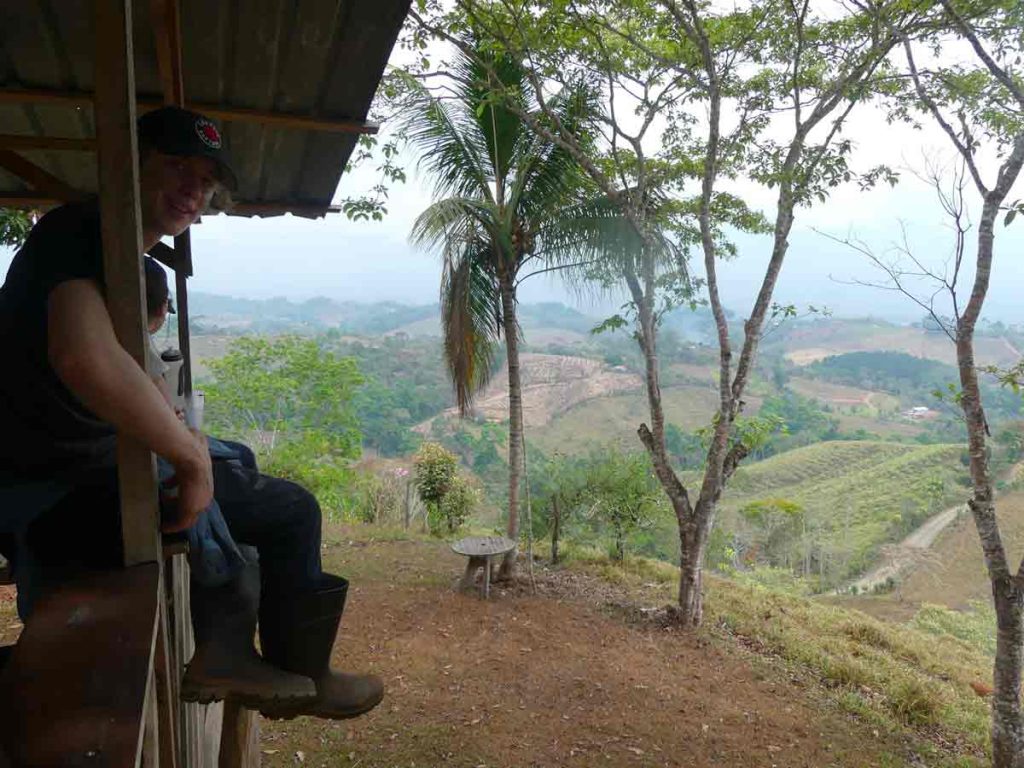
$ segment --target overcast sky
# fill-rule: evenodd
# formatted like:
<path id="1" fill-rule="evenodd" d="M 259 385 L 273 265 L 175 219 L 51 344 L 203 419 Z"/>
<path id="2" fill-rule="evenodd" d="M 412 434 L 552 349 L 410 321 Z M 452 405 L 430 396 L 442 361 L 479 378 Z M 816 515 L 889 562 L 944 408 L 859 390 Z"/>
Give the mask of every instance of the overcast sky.
<path id="1" fill-rule="evenodd" d="M 411 174 L 409 183 L 392 189 L 388 217 L 382 222 L 351 222 L 338 213 L 316 221 L 287 216 L 263 220 L 210 216 L 192 230 L 196 273 L 191 283 L 194 290 L 252 298 L 282 296 L 299 299 L 321 296 L 346 300 L 426 303 L 437 301 L 439 269 L 437 255 L 413 251 L 406 240 L 412 222 L 430 202 L 425 181 Z M 841 316 L 880 316 L 902 320 L 918 319 L 922 312 L 901 296 L 847 283 L 880 278 L 864 257 L 814 231 L 823 230 L 838 236 L 856 235 L 881 254 L 899 237 L 901 221 L 917 254 L 938 270 L 950 254 L 950 234 L 931 188 L 904 171 L 902 182 L 893 190 L 887 186 L 863 193 L 854 185 L 837 189 L 827 203 L 798 211 L 789 254 L 776 294 L 779 302 L 825 305 Z M 891 126 L 869 105 L 854 114 L 845 133 L 855 144 L 853 166 L 861 171 L 880 163 L 922 171 L 929 162 L 951 163 L 952 157 L 941 134 L 929 128 L 922 132 L 903 125 Z M 1024 220 L 1008 228 L 998 225 L 996 261 L 986 317 L 1024 323 L 1024 272 L 1020 261 L 1024 251 Z M 727 307 L 744 317 L 757 288 L 771 247 L 770 238 L 743 237 L 738 258 L 722 266 L 720 280 Z M 600 301 L 576 299 L 556 281 L 543 276 L 523 283 L 521 301 L 563 301 L 596 313 L 622 302 L 607 298 Z M 359 194 L 377 180 L 371 169 L 359 169 L 342 178 L 337 198 Z M 738 191 L 770 217 L 774 212 L 772 191 L 749 185 Z M 1008 200 L 1024 197 L 1024 184 L 1019 183 Z M 0 253 L 0 267 L 5 270 L 11 254 Z"/>
<path id="2" fill-rule="evenodd" d="M 364 301 L 391 300 L 409 303 L 433 302 L 437 296 L 439 269 L 437 255 L 414 251 L 406 240 L 413 219 L 430 201 L 426 182 L 413 176 L 408 184 L 393 189 L 385 222 L 350 222 L 338 214 L 316 221 L 286 217 L 264 220 L 214 217 L 194 228 L 195 290 L 250 297 L 288 296 L 296 299 L 317 296 Z M 790 251 L 776 294 L 780 302 L 824 304 L 840 315 L 918 319 L 922 312 L 901 296 L 848 283 L 882 279 L 866 258 L 818 233 L 827 232 L 839 237 L 856 236 L 882 254 L 900 237 L 901 223 L 918 255 L 939 270 L 951 255 L 951 237 L 932 189 L 908 171 L 923 170 L 927 161 L 950 163 L 952 157 L 935 133 L 886 124 L 879 116 L 868 113 L 852 124 L 849 134 L 857 144 L 856 163 L 861 169 L 883 162 L 906 169 L 899 185 L 862 192 L 854 185 L 837 189 L 827 203 L 798 211 Z M 1009 322 L 1024 322 L 1024 272 L 1020 261 L 1024 251 L 1024 220 L 1008 228 L 997 226 L 997 257 L 986 315 Z M 742 237 L 739 258 L 722 265 L 720 278 L 726 303 L 741 316 L 758 289 L 771 246 L 770 238 Z M 616 301 L 578 300 L 555 280 L 541 277 L 523 283 L 521 301 L 559 300 L 598 312 Z M 373 174 L 358 171 L 340 181 L 339 197 L 358 193 Z M 771 192 L 751 187 L 744 193 L 769 216 L 774 212 Z"/>

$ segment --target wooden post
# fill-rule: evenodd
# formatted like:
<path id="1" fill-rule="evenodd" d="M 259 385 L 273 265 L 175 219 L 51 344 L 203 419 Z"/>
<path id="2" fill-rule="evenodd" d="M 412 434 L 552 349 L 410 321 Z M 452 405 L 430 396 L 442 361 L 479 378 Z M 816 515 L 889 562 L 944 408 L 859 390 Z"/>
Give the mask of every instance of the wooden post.
<path id="1" fill-rule="evenodd" d="M 131 0 L 95 0 L 96 20 L 95 78 L 96 84 L 94 107 L 97 135 L 101 223 L 107 305 L 119 342 L 146 369 L 145 312 L 135 115 L 135 85 L 133 64 Z M 126 565 L 160 560 L 160 546 L 154 456 L 144 445 L 122 433 L 118 438 L 118 458 L 122 529 Z"/>
<path id="2" fill-rule="evenodd" d="M 175 246 L 174 250 L 177 257 L 177 266 L 175 270 L 176 302 L 176 308 L 178 328 L 179 346 L 183 358 L 182 379 L 184 386 L 183 394 L 187 397 L 191 395 L 193 390 L 192 373 L 192 365 L 190 347 L 189 310 L 187 287 L 187 278 L 192 275 L 192 262 L 190 230 L 186 231 L 174 239 Z"/>
<path id="3" fill-rule="evenodd" d="M 259 746 L 259 721 L 256 713 L 243 707 L 232 701 L 225 701 L 221 736 L 219 762 L 220 768 L 259 768 L 261 757 Z"/>

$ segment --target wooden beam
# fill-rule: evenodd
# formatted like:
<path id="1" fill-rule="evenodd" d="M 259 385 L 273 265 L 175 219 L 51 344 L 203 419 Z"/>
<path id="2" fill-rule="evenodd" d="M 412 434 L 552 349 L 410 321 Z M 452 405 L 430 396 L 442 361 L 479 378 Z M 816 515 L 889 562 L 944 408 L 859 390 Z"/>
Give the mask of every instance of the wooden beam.
<path id="1" fill-rule="evenodd" d="M 188 108 L 213 118 L 227 122 L 240 122 L 261 124 L 290 129 L 349 134 L 376 134 L 379 130 L 378 124 L 347 118 L 328 118 L 290 113 L 231 107 L 202 103 L 188 103 Z"/>
<path id="2" fill-rule="evenodd" d="M 0 208 L 11 208 L 27 210 L 45 210 L 60 205 L 63 201 L 54 197 L 29 193 L 13 192 L 15 193 L 0 193 Z"/>
<path id="3" fill-rule="evenodd" d="M 149 255 L 173 271 L 177 272 L 179 262 L 178 255 L 174 249 L 162 242 L 158 242 L 155 246 L 148 251 Z"/>
<path id="4" fill-rule="evenodd" d="M 94 138 L 64 138 L 40 136 L 1 134 L 0 139 L 0 148 L 12 150 L 38 150 L 61 151 L 81 151 L 90 152 L 96 150 L 96 142 Z"/>
<path id="5" fill-rule="evenodd" d="M 183 390 L 182 394 L 187 398 L 193 394 L 192 369 L 189 318 L 189 308 L 187 279 L 192 273 L 191 241 L 190 230 L 186 231 L 175 238 L 175 251 L 181 268 L 175 272 L 176 318 L 178 328 L 179 346 L 183 362 L 182 372 Z"/>
<path id="6" fill-rule="evenodd" d="M 44 195 L 65 200 L 72 200 L 81 198 L 85 195 L 17 153 L 8 149 L 0 149 L 0 166 L 24 181 L 35 190 Z"/>
<path id="7" fill-rule="evenodd" d="M 226 122 L 239 122 L 272 125 L 284 128 L 334 133 L 359 134 L 376 134 L 380 127 L 374 123 L 347 118 L 316 117 L 302 114 L 232 107 L 223 105 L 188 101 L 187 108 Z M 87 92 L 61 91 L 41 89 L 0 89 L 0 104 L 54 104 L 78 107 L 92 105 L 93 95 Z M 138 110 L 144 112 L 164 106 L 161 100 L 143 98 L 137 100 Z"/>
<path id="8" fill-rule="evenodd" d="M 120 342 L 145 371 L 147 364 L 146 320 L 135 118 L 131 0 L 95 0 L 96 49 L 95 53 L 96 89 L 94 110 L 98 139 L 98 181 L 107 307 Z M 118 458 L 122 532 L 126 565 L 157 561 L 160 557 L 159 516 L 153 455 L 142 443 L 121 432 L 118 436 Z"/>
<path id="9" fill-rule="evenodd" d="M 180 12 L 177 0 L 151 0 L 151 13 L 157 58 L 158 70 L 165 103 L 178 106 L 184 105 L 184 93 L 182 71 L 180 25 Z"/>

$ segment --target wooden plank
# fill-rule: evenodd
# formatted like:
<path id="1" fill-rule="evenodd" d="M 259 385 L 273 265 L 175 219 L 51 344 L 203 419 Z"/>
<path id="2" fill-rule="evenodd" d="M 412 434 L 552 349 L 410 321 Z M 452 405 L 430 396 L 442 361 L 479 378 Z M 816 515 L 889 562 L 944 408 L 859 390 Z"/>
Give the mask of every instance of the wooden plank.
<path id="1" fill-rule="evenodd" d="M 258 768 L 261 760 L 261 753 L 259 747 L 259 721 L 257 713 L 240 706 L 235 701 L 225 701 L 220 747 L 219 768 Z"/>
<path id="2" fill-rule="evenodd" d="M 162 759 L 160 733 L 158 697 L 155 670 L 151 670 L 146 694 L 144 719 L 144 731 L 135 765 L 144 768 L 160 768 Z"/>
<path id="3" fill-rule="evenodd" d="M 15 766 L 135 766 L 139 751 L 155 643 L 161 574 L 156 563 L 112 571 L 92 572 L 70 581 L 41 597 L 10 659 L 0 673 L 0 702 L 31 702 L 31 706 L 5 707 L 0 723 L 0 748 Z"/>
<path id="4" fill-rule="evenodd" d="M 96 89 L 94 110 L 98 136 L 100 205 L 107 307 L 120 343 L 145 370 L 147 364 L 145 295 L 143 275 L 134 95 L 135 91 L 131 29 L 131 0 L 96 0 Z M 157 561 L 160 556 L 159 521 L 154 457 L 145 445 L 121 433 L 118 439 L 119 486 L 122 514 L 122 531 L 126 565 Z"/>
<path id="5" fill-rule="evenodd" d="M 273 201 L 247 202 L 243 201 L 235 203 L 227 215 L 246 216 L 276 216 L 288 213 L 305 218 L 320 218 L 329 213 L 337 213 L 342 211 L 340 206 L 297 201 L 293 202 L 279 200 Z M 0 193 L 0 207 L 39 210 L 45 210 L 61 204 L 66 200 L 49 195 L 40 195 L 20 193 Z M 161 244 L 169 250 L 169 246 Z"/>
<path id="6" fill-rule="evenodd" d="M 180 671 L 193 654 L 194 648 L 190 611 L 190 576 L 187 558 L 184 554 L 176 554 L 169 560 L 170 602 L 169 630 L 175 669 Z M 203 768 L 201 745 L 205 707 L 190 703 L 182 703 L 179 713 L 179 738 L 181 761 L 184 768 Z"/>
<path id="7" fill-rule="evenodd" d="M 332 133 L 357 134 L 376 134 L 379 130 L 379 124 L 345 117 L 314 116 L 305 114 L 243 108 L 211 103 L 187 102 L 185 107 L 223 121 L 269 125 L 284 128 Z M 0 104 L 57 104 L 65 106 L 83 106 L 93 103 L 93 95 L 84 91 L 62 91 L 43 89 L 0 89 Z M 163 106 L 163 101 L 149 98 L 142 98 L 137 101 L 138 109 L 145 112 Z"/>
<path id="8" fill-rule="evenodd" d="M 81 191 L 75 189 L 63 181 L 12 150 L 0 148 L 0 166 L 21 179 L 38 192 L 46 196 L 67 200 L 79 199 L 85 196 Z"/>
<path id="9" fill-rule="evenodd" d="M 151 0 L 151 14 L 157 58 L 158 71 L 165 103 L 180 106 L 184 104 L 184 93 L 182 71 L 180 22 L 180 10 L 177 0 Z"/>
<path id="10" fill-rule="evenodd" d="M 179 685 L 181 668 L 175 659 L 169 625 L 167 589 L 161 595 L 159 607 L 157 642 L 154 673 L 155 691 L 155 709 L 154 724 L 160 735 L 159 742 L 159 763 L 164 768 L 179 768 L 178 752 L 180 747 L 178 730 L 179 726 Z"/>
<path id="11" fill-rule="evenodd" d="M 96 150 L 96 140 L 92 138 L 71 138 L 25 135 L 0 134 L 0 147 L 12 150 L 39 150 L 62 151 L 80 151 L 91 152 Z"/>

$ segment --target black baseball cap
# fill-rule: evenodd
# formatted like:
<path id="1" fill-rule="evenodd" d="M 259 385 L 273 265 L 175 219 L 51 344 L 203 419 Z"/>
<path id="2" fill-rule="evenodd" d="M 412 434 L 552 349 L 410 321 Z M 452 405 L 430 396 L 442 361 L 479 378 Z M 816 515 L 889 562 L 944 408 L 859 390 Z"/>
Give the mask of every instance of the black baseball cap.
<path id="1" fill-rule="evenodd" d="M 220 174 L 220 181 L 231 191 L 237 191 L 237 179 L 231 167 L 228 155 L 223 145 L 223 139 L 220 129 L 213 121 L 198 113 L 175 106 L 165 106 L 143 114 L 137 121 L 137 133 L 140 144 L 146 145 L 164 154 L 185 157 L 201 156 L 209 158 L 215 162 Z"/>

